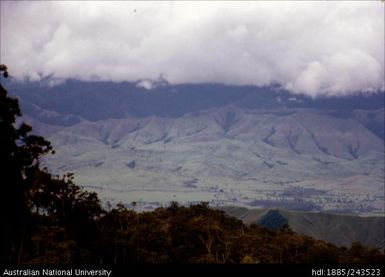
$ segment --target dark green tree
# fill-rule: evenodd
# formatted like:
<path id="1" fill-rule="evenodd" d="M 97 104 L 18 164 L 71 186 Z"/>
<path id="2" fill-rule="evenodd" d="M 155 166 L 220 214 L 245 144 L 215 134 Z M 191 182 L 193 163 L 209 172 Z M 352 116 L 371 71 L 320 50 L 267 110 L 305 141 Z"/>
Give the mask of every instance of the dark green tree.
<path id="1" fill-rule="evenodd" d="M 2 237 L 1 260 L 5 262 L 20 262 L 23 258 L 27 228 L 29 220 L 28 214 L 29 214 L 27 201 L 29 190 L 31 183 L 31 177 L 39 168 L 39 158 L 52 150 L 51 144 L 42 137 L 31 134 L 32 127 L 24 123 L 16 127 L 16 118 L 22 116 L 17 99 L 13 99 L 9 97 L 5 88 L 0 83 L 0 143 L 1 185 L 1 193 L 2 229 L 4 233 Z M 4 78 L 8 77 L 7 67 L 0 64 L 0 71 Z"/>
<path id="2" fill-rule="evenodd" d="M 1 263 L 21 263 L 31 260 L 66 262 L 79 260 L 90 254 L 97 234 L 95 219 L 101 214 L 102 210 L 96 193 L 89 193 L 73 183 L 73 174 L 67 174 L 61 177 L 53 177 L 46 169 L 40 167 L 40 160 L 43 155 L 54 152 L 50 142 L 40 136 L 31 134 L 32 128 L 24 123 L 18 124 L 17 119 L 22 115 L 19 107 L 18 100 L 9 97 L 6 89 L 0 83 L 0 127 L 1 197 L 2 232 L 1 241 Z M 0 69 L 4 78 L 8 76 L 7 67 L 1 64 Z M 51 257 L 55 252 L 57 257 L 67 257 L 63 259 L 56 260 Z M 44 245 L 41 238 L 47 238 Z M 60 251 L 64 251 L 67 255 L 61 255 Z"/>

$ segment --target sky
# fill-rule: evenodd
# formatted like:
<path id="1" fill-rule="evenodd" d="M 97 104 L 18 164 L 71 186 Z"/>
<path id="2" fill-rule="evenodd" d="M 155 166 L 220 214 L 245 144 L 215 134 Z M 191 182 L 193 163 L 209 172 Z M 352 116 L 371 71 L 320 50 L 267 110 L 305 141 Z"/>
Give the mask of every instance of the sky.
<path id="1" fill-rule="evenodd" d="M 7 65 L 12 76 L 21 80 L 39 80 L 46 77 L 58 81 L 72 78 L 81 80 L 128 81 L 137 82 L 150 90 L 156 80 L 165 79 L 171 84 L 192 83 L 214 83 L 264 86 L 277 85 L 295 94 L 304 94 L 312 97 L 356 94 L 384 90 L 384 1 L 305 1 L 203 2 L 191 2 L 65 1 L 1 1 L 0 62 Z"/>

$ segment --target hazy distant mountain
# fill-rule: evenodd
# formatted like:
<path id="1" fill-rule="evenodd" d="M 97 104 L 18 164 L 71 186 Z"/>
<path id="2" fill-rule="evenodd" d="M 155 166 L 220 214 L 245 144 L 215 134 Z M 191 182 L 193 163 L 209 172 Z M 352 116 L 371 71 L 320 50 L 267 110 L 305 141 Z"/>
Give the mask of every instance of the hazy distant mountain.
<path id="1" fill-rule="evenodd" d="M 260 207 L 283 207 L 300 210 L 324 210 L 344 212 L 375 213 L 384 211 L 384 93 L 344 98 L 309 99 L 302 96 L 294 96 L 273 87 L 267 88 L 243 87 L 216 85 L 186 85 L 170 86 L 164 83 L 149 91 L 132 83 L 115 83 L 67 81 L 63 84 L 51 87 L 35 83 L 23 84 L 9 84 L 9 91 L 20 98 L 24 113 L 37 132 L 49 137 L 57 151 L 56 156 L 46 158 L 47 165 L 55 172 L 74 171 L 78 183 L 91 187 L 99 192 L 103 199 L 128 203 L 136 201 L 143 205 L 155 206 L 172 200 L 185 201 L 210 201 L 215 205 L 231 204 Z"/>
<path id="2" fill-rule="evenodd" d="M 247 224 L 256 223 L 254 224 L 262 225 L 267 222 L 271 225 L 275 223 L 284 222 L 290 226 L 296 232 L 311 236 L 318 239 L 327 241 L 339 246 L 350 246 L 352 242 L 358 241 L 367 246 L 383 249 L 385 246 L 385 221 L 384 217 L 362 217 L 346 215 L 340 215 L 321 213 L 308 213 L 283 210 L 277 210 L 249 209 L 237 207 L 224 207 L 223 210 L 228 214 L 243 220 Z"/>

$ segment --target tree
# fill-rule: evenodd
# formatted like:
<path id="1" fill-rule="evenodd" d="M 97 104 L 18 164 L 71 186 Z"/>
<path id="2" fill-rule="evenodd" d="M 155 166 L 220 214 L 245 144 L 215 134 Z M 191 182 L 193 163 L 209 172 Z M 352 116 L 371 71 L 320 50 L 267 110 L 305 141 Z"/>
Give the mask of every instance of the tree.
<path id="1" fill-rule="evenodd" d="M 5 262 L 21 262 L 23 254 L 24 240 L 27 232 L 26 227 L 28 223 L 28 207 L 27 202 L 28 192 L 31 182 L 30 178 L 39 168 L 39 158 L 52 150 L 51 144 L 42 137 L 29 134 L 32 129 L 29 125 L 23 123 L 18 127 L 15 125 L 17 117 L 21 117 L 21 113 L 17 99 L 10 98 L 5 88 L 0 83 L 0 153 L 1 175 L 2 184 L 1 191 L 1 206 L 3 224 L 2 231 L 3 233 L 2 240 L 4 240 L 1 255 L 1 260 Z M 9 76 L 6 65 L 0 65 L 0 71 L 5 78 Z"/>
<path id="2" fill-rule="evenodd" d="M 0 131 L 1 191 L 2 233 L 1 240 L 1 262 L 8 263 L 20 263 L 31 258 L 32 253 L 27 248 L 34 244 L 31 239 L 34 238 L 38 254 L 46 260 L 47 253 L 55 249 L 75 249 L 74 255 L 67 255 L 66 261 L 73 259 L 80 259 L 82 249 L 89 248 L 95 238 L 97 233 L 95 220 L 102 212 L 97 194 L 85 191 L 73 183 L 73 174 L 67 174 L 61 177 L 53 177 L 45 168 L 40 168 L 40 158 L 47 153 L 54 153 L 51 143 L 42 137 L 31 134 L 32 128 L 24 122 L 17 127 L 16 120 L 22 115 L 19 107 L 18 100 L 9 97 L 6 89 L 0 83 Z M 47 251 L 42 251 L 39 243 L 42 233 L 47 238 L 51 238 L 51 246 L 45 247 Z M 8 77 L 7 67 L 0 64 L 0 71 L 3 72 L 3 77 Z"/>

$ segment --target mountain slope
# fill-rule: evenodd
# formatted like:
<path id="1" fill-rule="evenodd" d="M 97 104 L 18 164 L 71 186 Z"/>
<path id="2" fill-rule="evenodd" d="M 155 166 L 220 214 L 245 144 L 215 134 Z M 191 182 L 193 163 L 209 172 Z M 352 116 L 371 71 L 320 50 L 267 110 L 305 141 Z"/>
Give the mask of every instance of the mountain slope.
<path id="1" fill-rule="evenodd" d="M 199 201 L 208 201 L 215 205 L 231 204 L 252 207 L 282 207 L 298 210 L 320 210 L 367 214 L 383 213 L 384 209 L 384 123 L 383 94 L 342 99 L 310 99 L 299 96 L 293 96 L 273 88 L 233 87 L 218 85 L 195 85 L 165 86 L 149 91 L 137 87 L 133 84 L 87 83 L 71 81 L 55 87 L 23 85 L 14 86 L 15 93 L 20 99 L 26 114 L 37 132 L 48 137 L 53 143 L 58 154 L 45 160 L 46 165 L 55 172 L 62 173 L 69 171 L 74 172 L 78 183 L 98 191 L 104 200 L 127 203 L 135 200 L 142 208 L 158 206 L 173 200 L 182 202 Z"/>
<path id="2" fill-rule="evenodd" d="M 320 213 L 310 213 L 289 211 L 280 209 L 276 211 L 284 218 L 288 221 L 288 225 L 296 232 L 333 243 L 339 246 L 350 246 L 352 242 L 359 241 L 364 245 L 383 249 L 385 246 L 385 217 L 361 217 L 355 216 Z M 222 209 L 228 214 L 243 220 L 246 224 L 257 223 L 271 210 L 255 209 L 249 209 L 237 207 L 223 207 Z"/>
<path id="3" fill-rule="evenodd" d="M 81 183 L 105 187 L 113 187 L 125 192 L 119 200 L 139 201 L 155 191 L 166 195 L 151 198 L 153 202 L 163 202 L 175 198 L 182 201 L 197 200 L 212 200 L 216 203 L 232 203 L 253 206 L 270 206 L 279 201 L 286 207 L 309 210 L 335 209 L 362 212 L 382 210 L 381 196 L 384 166 L 382 162 L 383 145 L 381 140 L 354 119 L 336 119 L 313 110 L 291 110 L 290 114 L 281 115 L 286 111 L 279 110 L 259 111 L 227 107 L 223 107 L 186 115 L 176 118 L 149 117 L 141 118 L 112 119 L 95 122 L 85 121 L 59 130 L 50 136 L 58 154 L 45 160 L 54 171 L 62 172 L 73 171 Z M 302 197 L 307 200 L 298 203 Z"/>

